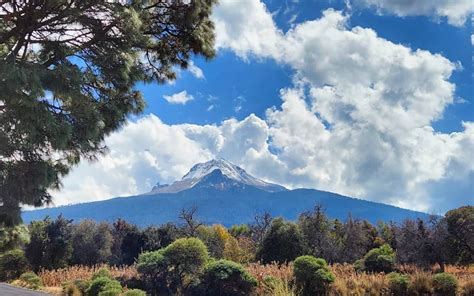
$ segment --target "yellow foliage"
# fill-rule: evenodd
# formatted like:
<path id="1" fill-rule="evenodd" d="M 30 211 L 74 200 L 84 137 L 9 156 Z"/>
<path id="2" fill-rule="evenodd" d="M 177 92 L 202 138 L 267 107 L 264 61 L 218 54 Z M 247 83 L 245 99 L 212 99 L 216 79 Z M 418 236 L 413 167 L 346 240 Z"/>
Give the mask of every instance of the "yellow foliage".
<path id="1" fill-rule="evenodd" d="M 228 231 L 224 226 L 219 224 L 215 224 L 214 226 L 213 224 L 213 229 L 215 232 L 218 238 L 224 243 L 226 243 L 231 237 L 230 233 Z"/>

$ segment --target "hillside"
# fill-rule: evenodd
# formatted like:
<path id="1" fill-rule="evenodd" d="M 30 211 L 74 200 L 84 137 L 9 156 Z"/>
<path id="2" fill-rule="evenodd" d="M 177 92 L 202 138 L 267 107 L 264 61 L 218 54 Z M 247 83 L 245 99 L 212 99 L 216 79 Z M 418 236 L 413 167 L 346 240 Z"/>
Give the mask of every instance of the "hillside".
<path id="1" fill-rule="evenodd" d="M 281 186 L 262 181 L 249 175 L 242 169 L 234 165 L 229 170 L 229 163 L 224 160 L 212 160 L 213 164 L 196 166 L 180 180 L 170 185 L 161 185 L 154 188 L 152 192 L 138 196 L 120 197 L 102 201 L 29 211 L 23 213 L 24 222 L 41 219 L 48 215 L 54 217 L 61 214 L 67 218 L 76 220 L 89 219 L 100 221 L 113 221 L 120 218 L 141 226 L 154 225 L 176 221 L 181 209 L 196 206 L 199 219 L 207 223 L 218 223 L 226 225 L 238 224 L 252 221 L 255 214 L 267 211 L 274 216 L 280 216 L 294 221 L 302 212 L 313 209 L 318 203 L 324 207 L 329 217 L 344 220 L 351 214 L 353 218 L 362 219 L 375 223 L 379 220 L 399 222 L 407 218 L 428 217 L 425 213 L 411 211 L 388 205 L 348 197 L 328 192 L 311 189 L 301 189 L 289 190 Z"/>

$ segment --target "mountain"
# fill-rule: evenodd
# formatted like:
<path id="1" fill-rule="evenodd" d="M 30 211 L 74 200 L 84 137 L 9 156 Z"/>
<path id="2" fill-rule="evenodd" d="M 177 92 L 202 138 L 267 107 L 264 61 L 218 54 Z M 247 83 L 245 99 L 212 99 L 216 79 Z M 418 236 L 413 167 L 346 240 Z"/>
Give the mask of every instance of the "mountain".
<path id="1" fill-rule="evenodd" d="M 250 175 L 246 171 L 222 158 L 218 158 L 205 163 L 196 164 L 182 179 L 169 185 L 162 185 L 158 184 L 149 193 L 128 197 L 120 197 L 102 201 L 28 211 L 23 211 L 23 219 L 25 223 L 35 220 L 42 219 L 46 216 L 56 217 L 61 214 L 67 218 L 76 220 L 89 219 L 112 222 L 120 218 L 141 226 L 156 225 L 168 222 L 176 222 L 181 209 L 196 206 L 198 210 L 197 214 L 199 219 L 207 223 L 219 223 L 228 226 L 252 221 L 255 215 L 266 211 L 275 216 L 281 216 L 291 220 L 296 220 L 301 213 L 313 209 L 318 203 L 324 207 L 329 217 L 344 220 L 350 215 L 354 218 L 367 220 L 374 223 L 380 220 L 399 222 L 408 218 L 427 218 L 427 214 L 408 210 L 384 204 L 357 199 L 314 189 L 301 189 L 289 190 L 282 186 L 266 182 Z"/>
<path id="2" fill-rule="evenodd" d="M 224 190 L 233 187 L 254 187 L 269 192 L 275 192 L 288 190 L 284 187 L 276 184 L 268 183 L 262 180 L 249 175 L 246 171 L 222 158 L 218 158 L 207 162 L 194 165 L 188 173 L 183 176 L 181 180 L 177 181 L 170 185 L 162 185 L 158 184 L 146 195 L 153 195 L 163 193 L 175 193 L 192 188 L 197 185 L 200 186 L 206 185 L 220 186 L 220 190 Z M 217 177 L 214 172 L 219 172 L 222 174 L 222 178 Z M 213 178 L 219 178 L 218 182 L 212 179 Z"/>

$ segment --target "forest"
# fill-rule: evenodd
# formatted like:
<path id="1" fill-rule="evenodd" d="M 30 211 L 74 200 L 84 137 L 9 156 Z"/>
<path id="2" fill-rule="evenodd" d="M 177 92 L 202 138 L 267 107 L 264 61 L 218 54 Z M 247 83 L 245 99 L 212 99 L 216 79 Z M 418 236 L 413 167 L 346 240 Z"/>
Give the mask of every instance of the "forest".
<path id="1" fill-rule="evenodd" d="M 112 223 L 99 223 L 91 220 L 73 221 L 60 216 L 13 227 L 3 227 L 0 231 L 0 279 L 22 287 L 38 289 L 59 295 L 255 295 L 473 295 L 474 291 L 474 230 L 474 206 L 466 206 L 448 211 L 444 216 L 432 216 L 426 220 L 406 220 L 401 224 L 380 222 L 376 225 L 352 218 L 350 213 L 345 221 L 329 218 L 322 206 L 316 205 L 312 211 L 302 213 L 297 221 L 289 221 L 264 213 L 256 215 L 252 223 L 225 227 L 221 225 L 207 225 L 199 221 L 199 208 L 182 209 L 178 222 L 140 228 L 120 219 Z"/>

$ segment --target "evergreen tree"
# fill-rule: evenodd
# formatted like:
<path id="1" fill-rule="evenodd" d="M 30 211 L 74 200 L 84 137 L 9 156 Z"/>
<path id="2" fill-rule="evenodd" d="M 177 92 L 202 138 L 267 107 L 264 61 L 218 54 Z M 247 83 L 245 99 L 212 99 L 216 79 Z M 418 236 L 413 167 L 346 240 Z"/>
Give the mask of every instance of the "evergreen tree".
<path id="1" fill-rule="evenodd" d="M 73 251 L 71 261 L 72 264 L 88 265 L 91 266 L 100 263 L 104 263 L 108 261 L 112 254 L 111 252 L 112 242 L 113 241 L 110 226 L 106 223 L 97 223 L 91 220 L 82 220 L 79 224 L 75 225 L 72 234 Z"/>
<path id="2" fill-rule="evenodd" d="M 56 220 L 52 220 L 48 217 L 41 221 L 33 221 L 30 225 L 30 242 L 26 245 L 25 254 L 34 271 L 38 271 L 42 268 L 51 269 L 61 268 L 66 266 L 72 254 L 72 243 L 71 239 L 72 231 L 72 221 L 59 216 Z"/>
<path id="3" fill-rule="evenodd" d="M 310 250 L 313 256 L 323 258 L 332 259 L 334 250 L 333 245 L 334 245 L 330 236 L 331 222 L 326 215 L 321 205 L 316 205 L 313 211 L 302 213 L 299 218 L 299 224 L 306 243 Z"/>
<path id="4" fill-rule="evenodd" d="M 112 255 L 109 262 L 114 265 L 130 265 L 135 261 L 139 254 L 144 248 L 145 241 L 145 237 L 142 231 L 135 225 L 130 224 L 125 221 L 121 219 L 119 219 L 112 224 L 112 235 L 113 239 L 112 250 Z"/>
<path id="5" fill-rule="evenodd" d="M 274 261 L 281 263 L 285 262 L 289 262 L 293 260 L 304 253 L 304 243 L 302 234 L 297 225 L 291 222 L 286 222 L 281 218 L 277 218 L 272 221 L 272 224 L 263 239 L 260 248 L 257 253 L 257 259 L 261 260 L 264 263 L 270 263 Z"/>
<path id="6" fill-rule="evenodd" d="M 142 95 L 135 87 L 137 82 L 166 81 L 175 77 L 174 67 L 187 68 L 190 55 L 202 55 L 207 58 L 213 57 L 213 24 L 209 17 L 216 0 L 174 1 L 142 0 L 124 1 L 83 0 L 79 1 L 58 0 L 54 1 L 3 1 L 0 6 L 2 12 L 0 23 L 0 117 L 0 225 L 10 226 L 21 222 L 20 205 L 41 206 L 52 201 L 48 190 L 60 188 L 61 178 L 82 159 L 93 159 L 96 155 L 105 151 L 103 143 L 104 137 L 122 126 L 129 114 L 141 112 L 144 106 Z"/>
<path id="7" fill-rule="evenodd" d="M 454 263 L 464 264 L 468 265 L 474 263 L 474 206 L 464 206 L 459 208 L 448 211 L 445 215 L 447 225 L 447 229 L 450 235 L 451 251 Z"/>

